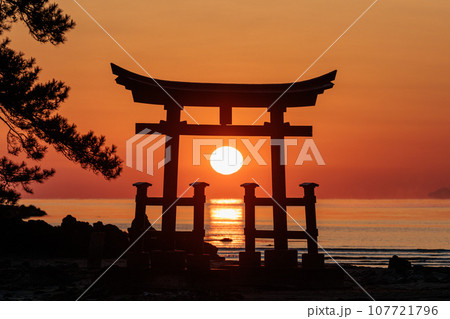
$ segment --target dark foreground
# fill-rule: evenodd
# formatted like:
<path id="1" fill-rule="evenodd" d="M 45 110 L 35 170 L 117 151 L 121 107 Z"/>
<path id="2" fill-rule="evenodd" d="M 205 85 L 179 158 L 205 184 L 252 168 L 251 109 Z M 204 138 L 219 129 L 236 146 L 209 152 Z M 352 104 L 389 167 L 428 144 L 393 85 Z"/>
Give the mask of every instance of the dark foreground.
<path id="1" fill-rule="evenodd" d="M 369 300 L 368 296 L 339 268 L 330 266 L 321 272 L 300 270 L 282 271 L 269 271 L 262 269 L 258 272 L 241 270 L 232 262 L 214 262 L 214 269 L 207 272 L 160 273 L 149 271 L 139 272 L 126 270 L 124 261 L 121 260 L 83 296 L 82 300 Z M 113 260 L 103 261 L 103 269 L 87 270 L 85 260 L 75 259 L 15 259 L 1 258 L 0 263 L 0 300 L 76 300 L 106 268 Z M 450 300 L 450 268 L 415 268 L 402 273 L 384 268 L 372 268 L 344 266 L 346 270 L 357 281 L 377 300 Z"/>

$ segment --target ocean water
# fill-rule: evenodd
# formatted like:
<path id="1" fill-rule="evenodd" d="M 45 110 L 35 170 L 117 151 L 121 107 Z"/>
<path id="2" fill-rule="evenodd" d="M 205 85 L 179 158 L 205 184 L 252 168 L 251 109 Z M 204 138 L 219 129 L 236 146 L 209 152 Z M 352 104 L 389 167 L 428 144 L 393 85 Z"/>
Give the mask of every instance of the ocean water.
<path id="1" fill-rule="evenodd" d="M 319 232 L 318 242 L 326 254 L 326 262 L 333 263 L 332 257 L 336 262 L 356 265 L 375 266 L 387 266 L 388 260 L 394 254 L 408 258 L 413 264 L 428 266 L 450 266 L 450 200 L 336 200 L 324 199 L 317 202 L 317 220 Z M 63 217 L 70 213 L 79 220 L 92 223 L 100 220 L 104 223 L 114 224 L 125 231 L 129 227 L 134 215 L 134 200 L 104 200 L 54 199 L 22 200 L 22 204 L 32 204 L 46 211 L 48 216 L 40 218 L 54 225 L 59 225 Z M 242 199 L 212 199 L 206 204 L 205 215 L 206 240 L 219 248 L 220 255 L 232 260 L 237 260 L 239 252 L 244 250 L 244 213 Z M 303 207 L 288 207 L 288 229 L 299 230 L 305 225 Z M 256 212 L 256 229 L 273 229 L 271 207 L 257 207 Z M 178 207 L 177 212 L 177 230 L 192 230 L 193 208 Z M 273 248 L 273 239 L 257 239 L 256 243 L 257 249 L 263 253 L 265 249 Z M 299 249 L 299 257 L 306 249 L 306 240 L 289 240 L 289 247 Z M 147 214 L 152 223 L 162 214 L 161 207 L 147 207 Z M 160 230 L 161 220 L 158 220 L 153 227 Z"/>

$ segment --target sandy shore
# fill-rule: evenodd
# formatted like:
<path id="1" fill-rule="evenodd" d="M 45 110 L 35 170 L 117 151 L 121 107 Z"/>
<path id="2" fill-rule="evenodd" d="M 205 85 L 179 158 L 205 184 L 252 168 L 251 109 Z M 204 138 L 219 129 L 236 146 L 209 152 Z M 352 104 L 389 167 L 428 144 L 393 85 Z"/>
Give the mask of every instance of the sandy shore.
<path id="1" fill-rule="evenodd" d="M 126 269 L 124 260 L 120 260 L 82 299 L 89 300 L 366 300 L 370 298 L 341 270 L 335 267 L 333 274 L 341 274 L 341 280 L 328 284 L 316 284 L 314 280 L 303 284 L 300 273 L 288 274 L 284 272 L 281 278 L 270 282 L 264 279 L 268 276 L 280 276 L 276 273 L 265 274 L 261 277 L 250 278 L 253 274 L 246 272 L 242 273 L 233 262 L 215 262 L 211 271 L 207 273 L 187 274 L 186 272 L 177 274 L 154 274 L 149 271 L 144 274 L 131 273 Z M 101 273 L 114 260 L 103 260 L 103 269 L 91 270 L 86 268 L 86 261 L 79 259 L 29 259 L 16 257 L 12 259 L 4 258 L 0 259 L 0 300 L 75 300 Z M 377 300 L 450 300 L 450 268 L 416 268 L 401 274 L 385 268 L 354 267 L 346 264 L 345 269 L 353 277 Z M 311 274 L 307 277 L 315 277 Z"/>

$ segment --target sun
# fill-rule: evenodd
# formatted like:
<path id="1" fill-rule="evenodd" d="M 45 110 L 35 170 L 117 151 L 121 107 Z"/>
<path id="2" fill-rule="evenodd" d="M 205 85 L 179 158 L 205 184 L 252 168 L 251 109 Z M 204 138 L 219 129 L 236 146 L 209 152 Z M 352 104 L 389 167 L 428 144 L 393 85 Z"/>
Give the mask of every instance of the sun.
<path id="1" fill-rule="evenodd" d="M 236 149 L 232 147 L 228 146 L 223 146 L 225 147 L 220 147 L 215 150 L 211 155 L 210 159 L 210 163 L 213 169 L 217 172 L 224 175 L 229 175 L 234 173 L 238 171 L 242 167 L 243 163 L 243 157 L 241 153 Z"/>

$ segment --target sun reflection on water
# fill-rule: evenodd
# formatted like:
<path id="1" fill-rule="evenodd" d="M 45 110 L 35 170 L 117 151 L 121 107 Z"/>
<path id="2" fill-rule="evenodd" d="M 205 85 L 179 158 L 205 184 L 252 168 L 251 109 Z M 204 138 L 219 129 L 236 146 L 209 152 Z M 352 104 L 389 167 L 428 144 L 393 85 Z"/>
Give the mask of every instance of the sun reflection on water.
<path id="1" fill-rule="evenodd" d="M 243 201 L 240 199 L 211 199 L 207 205 L 207 213 L 206 218 L 208 219 L 206 236 L 206 240 L 209 241 L 216 246 L 220 248 L 234 248 L 243 245 L 244 241 L 243 212 Z"/>

